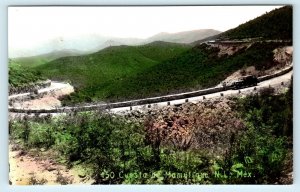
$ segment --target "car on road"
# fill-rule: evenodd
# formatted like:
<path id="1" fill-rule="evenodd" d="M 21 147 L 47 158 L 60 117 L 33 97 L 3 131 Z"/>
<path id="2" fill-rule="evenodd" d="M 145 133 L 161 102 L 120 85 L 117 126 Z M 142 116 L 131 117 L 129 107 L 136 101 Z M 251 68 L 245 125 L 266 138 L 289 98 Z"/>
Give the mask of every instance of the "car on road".
<path id="1" fill-rule="evenodd" d="M 233 89 L 240 89 L 248 87 L 255 86 L 257 85 L 258 81 L 257 77 L 253 75 L 247 75 L 242 77 L 238 80 L 234 82 L 233 81 L 232 88 Z"/>

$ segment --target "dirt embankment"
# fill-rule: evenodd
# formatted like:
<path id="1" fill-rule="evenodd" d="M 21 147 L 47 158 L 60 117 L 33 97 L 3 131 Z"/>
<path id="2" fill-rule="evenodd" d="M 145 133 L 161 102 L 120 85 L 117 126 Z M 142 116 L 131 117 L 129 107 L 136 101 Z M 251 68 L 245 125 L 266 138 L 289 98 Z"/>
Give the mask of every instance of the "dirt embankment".
<path id="1" fill-rule="evenodd" d="M 233 99 L 223 97 L 204 101 L 197 103 L 187 103 L 177 106 L 168 106 L 138 111 L 133 111 L 124 114 L 126 118 L 136 120 L 145 125 L 145 130 L 149 139 L 158 142 L 162 145 L 171 146 L 178 149 L 185 150 L 195 150 L 204 152 L 206 155 L 218 158 L 224 156 L 228 151 L 232 143 L 233 142 L 247 131 L 247 126 L 245 121 L 240 116 L 236 110 L 237 103 Z M 288 149 L 288 158 L 286 158 L 282 174 L 279 179 L 280 184 L 290 184 L 293 182 L 292 157 L 292 149 Z M 270 89 L 267 89 L 263 92 L 270 91 Z"/>
<path id="2" fill-rule="evenodd" d="M 151 133 L 154 133 L 153 140 L 158 138 L 163 145 L 173 146 L 180 149 L 192 149 L 204 151 L 208 154 L 214 155 L 222 155 L 228 147 L 231 134 L 239 134 L 244 129 L 244 125 L 242 121 L 232 109 L 233 100 L 225 98 L 221 98 L 217 99 L 213 99 L 195 103 L 186 103 L 179 106 L 173 106 L 173 105 L 162 107 L 154 108 L 142 111 L 132 111 L 124 115 L 127 118 L 137 120 L 145 124 L 145 128 L 151 138 Z"/>
<path id="3" fill-rule="evenodd" d="M 92 184 L 91 180 L 79 171 L 75 169 L 68 169 L 66 166 L 59 163 L 53 158 L 53 155 L 49 154 L 42 149 L 38 150 L 38 149 L 29 151 L 21 149 L 18 144 L 13 143 L 9 145 L 9 161 L 10 167 L 9 180 L 12 185 L 24 185 L 61 184 L 70 184 L 74 183 L 79 184 Z M 15 101 L 11 103 L 11 107 L 30 109 L 50 109 L 55 108 L 61 106 L 59 99 L 60 96 L 71 94 L 74 90 L 72 86 L 68 84 L 60 83 L 53 83 L 50 87 L 38 90 L 42 96 L 32 100 L 24 101 L 16 99 Z"/>
<path id="4" fill-rule="evenodd" d="M 222 156 L 230 146 L 231 139 L 245 132 L 245 123 L 234 110 L 235 102 L 232 100 L 224 97 L 216 99 L 206 100 L 202 102 L 194 103 L 187 103 L 177 106 L 168 106 L 149 109 L 146 111 L 132 111 L 123 114 L 129 120 L 134 120 L 144 124 L 147 135 L 150 139 L 158 140 L 163 145 L 173 146 L 176 148 L 184 150 L 189 149 L 202 151 L 211 156 Z M 65 166 L 61 165 L 53 158 L 41 149 L 36 153 L 26 152 L 20 149 L 15 145 L 10 145 L 10 179 L 13 184 L 21 185 L 26 184 L 44 184 L 60 184 L 64 183 L 73 184 L 90 184 L 94 182 L 85 175 L 69 169 Z M 285 177 L 286 181 L 282 181 L 282 183 L 290 183 L 292 176 L 289 167 L 285 170 L 288 177 Z"/>
<path id="5" fill-rule="evenodd" d="M 13 102 L 11 102 L 11 107 L 17 108 L 28 109 L 51 109 L 56 108 L 61 106 L 61 102 L 60 102 L 59 98 L 65 95 L 68 95 L 74 92 L 74 88 L 70 84 L 64 83 L 54 82 L 56 83 L 51 83 L 51 87 L 43 89 L 39 90 L 39 94 L 35 95 L 34 99 L 23 101 L 19 99 Z"/>
<path id="6" fill-rule="evenodd" d="M 68 169 L 66 166 L 59 163 L 55 159 L 53 154 L 49 151 L 44 151 L 43 149 L 26 151 L 20 148 L 18 144 L 11 143 L 9 146 L 9 166 L 10 164 L 9 180 L 12 185 L 52 185 L 77 184 L 89 184 L 93 183 L 93 180 L 83 173 L 77 168 Z"/>
<path id="7" fill-rule="evenodd" d="M 286 46 L 284 47 L 278 48 L 274 50 L 273 49 L 274 56 L 273 60 L 276 61 L 274 66 L 267 70 L 258 70 L 253 66 L 246 67 L 236 71 L 229 76 L 218 85 L 218 86 L 222 86 L 224 84 L 230 84 L 235 81 L 236 81 L 241 77 L 247 75 L 261 76 L 274 74 L 275 73 L 288 66 L 292 63 L 293 55 L 293 47 L 291 46 Z M 223 55 L 226 54 L 231 55 L 241 49 L 252 45 L 248 44 L 250 45 L 242 45 L 234 47 L 230 46 L 219 46 L 220 50 L 219 55 Z"/>

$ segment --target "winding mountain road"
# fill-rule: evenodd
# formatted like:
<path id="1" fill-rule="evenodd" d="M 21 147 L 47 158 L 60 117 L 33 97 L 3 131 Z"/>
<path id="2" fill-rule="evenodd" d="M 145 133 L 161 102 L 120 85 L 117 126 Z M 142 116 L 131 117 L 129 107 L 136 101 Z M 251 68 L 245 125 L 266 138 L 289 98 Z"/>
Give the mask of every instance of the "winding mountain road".
<path id="1" fill-rule="evenodd" d="M 293 74 L 293 70 L 281 76 L 274 78 L 258 83 L 258 85 L 254 87 L 248 87 L 243 89 L 237 90 L 231 90 L 223 91 L 215 93 L 204 95 L 182 99 L 172 100 L 168 102 L 161 102 L 153 104 L 149 107 L 161 107 L 169 105 L 178 105 L 182 104 L 186 102 L 191 102 L 196 103 L 205 99 L 210 99 L 229 96 L 241 96 L 250 94 L 264 88 L 272 87 L 276 89 L 284 89 L 290 86 L 291 80 Z M 112 112 L 117 113 L 126 111 L 131 110 L 143 110 L 147 109 L 150 105 L 136 105 L 138 106 L 128 107 L 122 107 L 110 109 Z"/>
<path id="2" fill-rule="evenodd" d="M 161 107 L 169 105 L 178 105 L 182 104 L 186 102 L 198 102 L 205 99 L 211 99 L 220 97 L 237 96 L 241 96 L 250 94 L 258 91 L 263 88 L 272 87 L 278 90 L 284 90 L 290 85 L 293 72 L 292 70 L 284 74 L 261 82 L 255 87 L 250 87 L 238 90 L 222 90 L 222 87 L 217 89 L 221 91 L 216 92 L 208 91 L 208 94 L 202 94 L 201 90 L 195 92 L 199 92 L 197 96 L 188 96 L 191 95 L 196 95 L 192 92 L 184 93 L 144 99 L 122 102 L 106 104 L 99 104 L 89 105 L 77 107 L 61 107 L 49 109 L 26 109 L 13 107 L 9 107 L 9 111 L 15 113 L 64 113 L 70 111 L 80 111 L 103 110 L 107 110 L 114 113 L 121 113 L 132 110 L 145 110 L 149 108 L 157 107 Z M 39 90 L 38 92 L 41 93 L 51 92 L 56 90 L 63 89 L 71 85 L 57 82 L 53 82 L 50 87 Z M 9 98 L 16 97 L 18 95 L 13 95 Z M 211 88 L 211 90 L 215 90 L 217 88 Z M 24 94 L 19 94 L 20 97 Z M 207 91 L 202 92 L 206 93 Z"/>
<path id="3" fill-rule="evenodd" d="M 67 89 L 71 92 L 75 91 L 74 90 L 74 89 L 69 83 L 59 82 L 52 81 L 50 86 L 42 89 L 38 90 L 38 94 L 51 93 L 59 90 L 63 90 Z M 31 93 L 27 92 L 28 93 L 23 93 L 11 95 L 7 98 L 10 100 L 18 98 L 27 97 L 25 96 L 30 96 Z"/>

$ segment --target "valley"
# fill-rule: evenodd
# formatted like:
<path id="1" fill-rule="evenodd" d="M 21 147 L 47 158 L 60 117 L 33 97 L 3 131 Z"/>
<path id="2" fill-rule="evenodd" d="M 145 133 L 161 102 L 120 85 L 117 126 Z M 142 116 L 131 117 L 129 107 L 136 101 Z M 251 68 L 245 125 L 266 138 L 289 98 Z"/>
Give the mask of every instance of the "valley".
<path id="1" fill-rule="evenodd" d="M 60 45 L 63 49 L 29 57 L 9 58 L 9 95 L 8 99 L 9 163 L 10 169 L 9 180 L 11 185 L 122 184 L 264 184 L 280 184 L 285 185 L 293 183 L 293 68 L 297 65 L 293 60 L 294 50 L 292 28 L 292 21 L 293 10 L 291 6 L 282 6 L 223 32 L 211 28 L 171 33 L 162 32 L 145 39 L 133 38 L 123 38 L 103 39 L 99 34 L 77 40 L 78 47 L 68 47 L 73 41 L 60 40 Z M 85 51 L 79 49 L 85 46 Z"/>

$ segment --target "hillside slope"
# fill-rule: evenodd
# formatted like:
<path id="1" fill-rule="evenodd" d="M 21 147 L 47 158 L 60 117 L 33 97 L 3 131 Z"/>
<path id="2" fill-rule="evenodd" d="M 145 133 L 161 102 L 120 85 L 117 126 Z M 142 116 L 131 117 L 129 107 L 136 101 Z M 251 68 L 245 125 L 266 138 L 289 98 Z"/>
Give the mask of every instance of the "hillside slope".
<path id="1" fill-rule="evenodd" d="M 238 26 L 238 27 L 229 30 L 219 34 L 214 35 L 192 42 L 192 45 L 198 45 L 204 42 L 215 40 L 232 40 L 237 39 L 256 38 L 260 38 L 261 40 L 265 39 L 270 40 L 270 39 L 283 40 L 292 40 L 293 34 L 292 35 L 293 27 L 293 10 L 292 6 L 285 6 L 281 8 L 276 9 L 247 22 Z"/>
<path id="2" fill-rule="evenodd" d="M 293 11 L 292 6 L 286 6 L 281 8 L 272 11 L 254 19 L 243 24 L 242 24 L 235 28 L 227 31 L 219 35 L 219 39 L 227 39 L 225 38 L 234 39 L 250 38 L 261 37 L 267 39 L 285 39 L 292 40 L 293 22 Z"/>
<path id="3" fill-rule="evenodd" d="M 29 85 L 33 85 L 37 82 L 46 80 L 39 72 L 22 67 L 13 61 L 11 60 L 9 60 L 9 67 L 8 65 L 9 76 L 8 80 L 9 86 L 9 92 L 10 94 L 13 90 L 15 91 L 20 90 L 23 88 L 28 86 Z"/>
<path id="4" fill-rule="evenodd" d="M 55 60 L 43 65 L 35 67 L 34 69 L 41 72 L 45 76 L 53 80 L 70 80 L 72 84 L 76 88 L 81 90 L 84 89 L 85 95 L 89 95 L 86 100 L 90 100 L 90 98 L 101 98 L 106 97 L 106 91 L 107 87 L 113 85 L 117 82 L 130 77 L 134 76 L 138 73 L 163 61 L 176 56 L 188 50 L 191 46 L 178 44 L 162 42 L 153 42 L 153 43 L 141 46 L 117 46 L 109 47 L 98 52 L 92 54 L 81 56 L 66 57 Z"/>
<path id="5" fill-rule="evenodd" d="M 76 50 L 62 50 L 58 51 L 55 51 L 45 54 L 35 56 L 27 57 L 22 57 L 10 59 L 16 63 L 20 64 L 22 67 L 26 67 L 31 68 L 39 66 L 54 60 L 62 57 L 73 56 L 77 56 L 85 54 L 86 53 Z"/>
<path id="6" fill-rule="evenodd" d="M 192 90 L 215 86 L 235 71 L 248 66 L 253 66 L 258 70 L 265 70 L 277 66 L 273 51 L 275 48 L 291 45 L 291 43 L 269 42 L 261 42 L 251 43 L 239 49 L 231 54 L 220 54 L 220 47 L 201 44 L 194 47 L 177 44 L 158 41 L 142 46 L 120 46 L 110 47 L 96 53 L 84 56 L 70 57 L 61 58 L 42 66 L 35 68 L 50 78 L 56 80 L 70 80 L 73 85 L 77 88 L 75 93 L 64 99 L 65 104 L 72 104 L 80 102 L 103 101 L 113 102 L 117 101 L 149 97 Z M 261 16 L 238 27 L 221 34 L 218 38 L 245 38 L 264 37 L 265 39 L 290 38 L 290 28 L 288 28 L 286 33 L 282 30 L 283 26 L 288 26 L 292 23 L 291 12 L 291 7 L 284 7 L 270 12 Z M 271 33 L 270 26 L 276 23 L 282 23 L 273 28 Z"/>
<path id="7" fill-rule="evenodd" d="M 273 59 L 273 53 L 272 51 L 280 45 L 277 43 L 271 43 L 267 44 L 263 43 L 257 43 L 252 45 L 247 49 L 245 48 L 240 50 L 231 56 L 225 55 L 221 57 L 218 57 L 219 49 L 203 44 L 192 49 L 172 59 L 160 63 L 140 72 L 134 76 L 118 82 L 114 85 L 110 85 L 110 91 L 106 98 L 101 98 L 111 101 L 142 98 L 169 94 L 195 90 L 214 86 L 224 79 L 233 72 L 247 66 L 255 66 L 256 69 L 268 69 L 278 64 Z"/>

